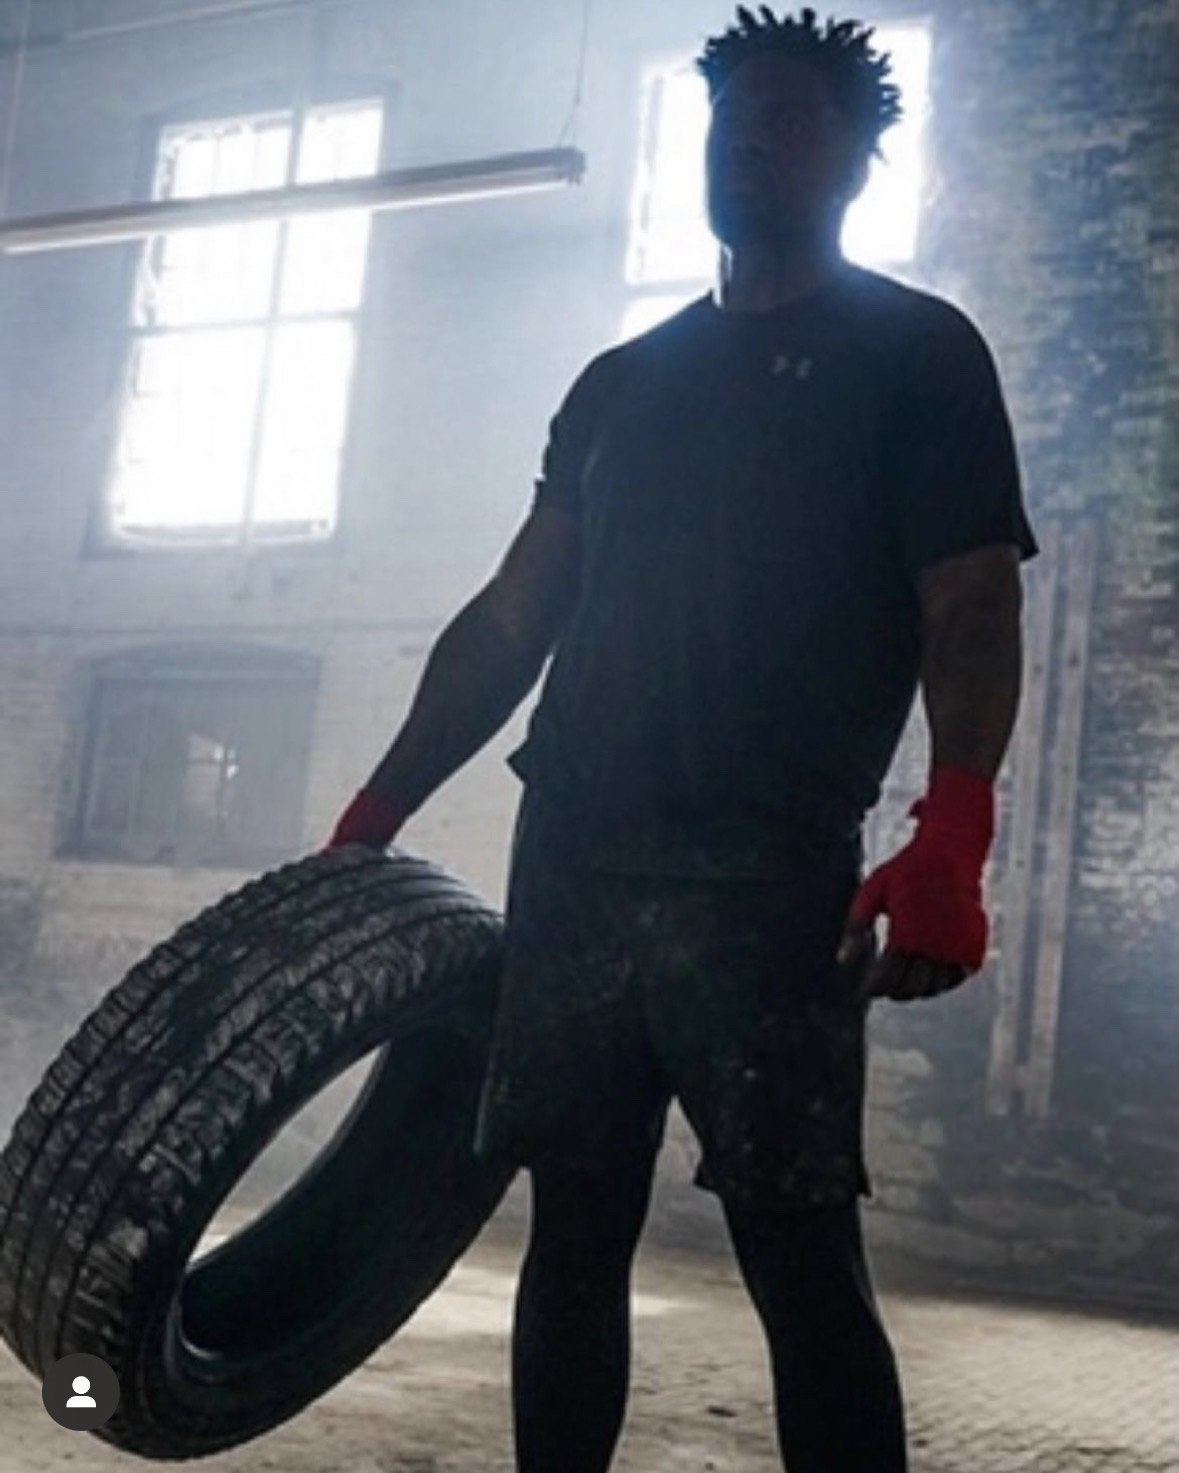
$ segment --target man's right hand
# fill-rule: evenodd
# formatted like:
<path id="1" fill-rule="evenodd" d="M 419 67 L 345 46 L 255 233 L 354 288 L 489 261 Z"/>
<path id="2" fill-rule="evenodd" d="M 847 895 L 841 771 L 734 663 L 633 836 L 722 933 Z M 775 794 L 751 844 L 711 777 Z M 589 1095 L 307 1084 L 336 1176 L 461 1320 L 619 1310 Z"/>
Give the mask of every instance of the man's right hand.
<path id="1" fill-rule="evenodd" d="M 331 850 L 357 843 L 383 850 L 389 845 L 410 815 L 392 800 L 373 788 L 365 788 L 358 792 L 339 820 L 327 848 Z"/>

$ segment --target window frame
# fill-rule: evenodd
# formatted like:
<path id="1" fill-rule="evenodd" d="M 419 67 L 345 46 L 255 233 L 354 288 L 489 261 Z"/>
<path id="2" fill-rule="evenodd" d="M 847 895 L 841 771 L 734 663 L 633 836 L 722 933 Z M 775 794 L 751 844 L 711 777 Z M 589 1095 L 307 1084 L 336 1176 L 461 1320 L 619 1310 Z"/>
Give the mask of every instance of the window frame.
<path id="1" fill-rule="evenodd" d="M 176 869 L 258 869 L 292 857 L 279 844 L 230 845 L 195 855 L 181 843 L 172 859 L 146 858 L 117 850 L 117 842 L 106 848 L 90 834 L 89 819 L 95 796 L 95 775 L 102 724 L 104 688 L 140 685 L 144 691 L 169 683 L 181 688 L 257 683 L 298 688 L 305 700 L 302 762 L 290 825 L 296 846 L 305 824 L 306 804 L 314 757 L 314 743 L 325 664 L 323 658 L 300 651 L 253 644 L 195 641 L 185 644 L 135 647 L 91 660 L 82 667 L 76 678 L 74 704 L 78 725 L 68 765 L 70 779 L 64 788 L 54 859 L 84 865 L 122 865 L 154 871 Z"/>
<path id="2" fill-rule="evenodd" d="M 117 470 L 124 413 L 130 396 L 136 343 L 152 331 L 135 324 L 143 257 L 151 242 L 139 240 L 122 245 L 117 291 L 121 311 L 106 367 L 108 418 L 80 552 L 87 560 L 128 560 L 184 557 L 201 559 L 299 553 L 309 556 L 325 555 L 346 533 L 348 489 L 354 478 L 358 408 L 362 395 L 371 322 L 368 288 L 373 280 L 381 242 L 375 213 L 366 256 L 366 288 L 356 309 L 348 315 L 354 327 L 355 349 L 337 486 L 337 515 L 331 531 L 321 536 L 251 536 L 251 523 L 245 520 L 222 536 L 167 534 L 158 537 L 128 537 L 117 530 L 112 513 L 111 492 Z M 386 74 L 342 73 L 320 78 L 293 97 L 289 86 L 251 85 L 202 92 L 179 106 L 149 114 L 138 127 L 131 198 L 152 199 L 164 135 L 168 130 L 231 118 L 294 110 L 299 117 L 316 108 L 345 105 L 370 99 L 379 101 L 383 110 L 377 170 L 381 172 L 395 168 L 393 142 L 404 88 Z M 316 314 L 302 314 L 289 320 L 311 320 Z M 332 312 L 323 316 L 337 318 L 345 314 Z"/>

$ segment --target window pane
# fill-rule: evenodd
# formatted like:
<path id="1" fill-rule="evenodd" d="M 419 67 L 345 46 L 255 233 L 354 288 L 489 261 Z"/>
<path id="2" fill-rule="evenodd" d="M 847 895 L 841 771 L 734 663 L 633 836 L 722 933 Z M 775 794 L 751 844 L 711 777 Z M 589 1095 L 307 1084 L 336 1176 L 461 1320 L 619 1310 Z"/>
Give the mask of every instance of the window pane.
<path id="1" fill-rule="evenodd" d="M 136 760 L 147 714 L 145 707 L 135 690 L 116 685 L 107 687 L 103 707 L 103 717 L 98 754 L 98 761 Z"/>
<path id="2" fill-rule="evenodd" d="M 362 298 L 371 217 L 366 210 L 296 218 L 290 222 L 280 310 L 285 314 L 356 310 Z"/>
<path id="3" fill-rule="evenodd" d="M 162 160 L 161 183 L 157 193 L 160 198 L 194 198 L 203 197 L 213 192 L 216 166 L 216 138 L 206 132 L 187 137 L 181 135 L 166 144 Z"/>
<path id="4" fill-rule="evenodd" d="M 213 193 L 218 194 L 249 192 L 254 186 L 255 139 L 253 127 L 246 125 L 222 133 L 218 141 Z"/>
<path id="5" fill-rule="evenodd" d="M 157 199 L 197 198 L 214 194 L 280 187 L 285 181 L 291 136 L 289 115 L 283 113 L 170 128 L 163 133 L 156 187 Z"/>
<path id="6" fill-rule="evenodd" d="M 220 721 L 218 707 L 227 706 L 227 699 L 212 695 L 208 698 L 210 710 L 206 712 L 195 711 L 190 717 L 187 739 L 187 758 L 180 803 L 180 833 L 185 836 L 211 839 L 228 837 L 230 832 L 227 798 L 228 785 L 240 769 L 231 738 L 232 719 L 228 711 Z"/>
<path id="7" fill-rule="evenodd" d="M 189 738 L 189 759 L 185 774 L 181 808 L 181 829 L 184 833 L 211 836 L 227 831 L 224 794 L 226 773 L 237 768 L 231 748 L 194 735 Z"/>
<path id="8" fill-rule="evenodd" d="M 251 188 L 256 190 L 281 188 L 286 184 L 291 138 L 291 128 L 286 122 L 257 128 L 255 135 L 256 150 Z"/>
<path id="9" fill-rule="evenodd" d="M 706 220 L 704 153 L 709 119 L 708 95 L 704 80 L 691 70 L 678 70 L 655 80 L 648 100 L 647 129 L 640 174 L 632 207 L 632 246 L 628 261 L 628 278 L 632 283 L 698 278 L 714 271 L 718 247 Z"/>
<path id="10" fill-rule="evenodd" d="M 137 797 L 133 813 L 133 828 L 137 835 L 165 841 L 173 840 L 177 830 L 181 785 L 185 768 L 186 734 L 177 714 L 165 700 L 153 699 L 142 748 Z"/>
<path id="11" fill-rule="evenodd" d="M 140 694 L 119 682 L 98 686 L 96 713 L 97 730 L 92 767 L 89 777 L 85 829 L 94 835 L 109 837 L 126 835 L 132 828 L 132 814 L 148 711 Z"/>
<path id="12" fill-rule="evenodd" d="M 115 523 L 123 529 L 229 525 L 239 521 L 243 511 L 251 440 L 258 402 L 264 333 L 260 328 L 181 334 L 143 340 L 138 346 L 139 366 L 132 382 L 159 386 L 159 392 L 138 391 L 129 406 L 122 435 L 113 504 Z"/>
<path id="13" fill-rule="evenodd" d="M 294 816 L 291 792 L 300 792 L 309 745 L 309 707 L 305 693 L 296 689 L 246 687 L 244 683 L 236 693 L 234 771 L 228 775 L 224 801 L 233 833 L 243 842 L 257 844 L 275 838 L 277 822 L 288 823 Z"/>
<path id="14" fill-rule="evenodd" d="M 176 683 L 169 696 L 185 735 L 185 761 L 179 781 L 178 832 L 183 840 L 206 842 L 225 840 L 230 837 L 225 804 L 225 787 L 228 773 L 236 768 L 237 712 L 235 708 L 235 682 L 194 681 Z"/>
<path id="15" fill-rule="evenodd" d="M 848 210 L 843 240 L 844 249 L 848 257 L 865 265 L 911 261 L 917 250 L 925 172 L 925 138 L 928 119 L 931 40 L 928 28 L 911 26 L 889 30 L 876 44 L 892 55 L 892 80 L 901 88 L 905 119 L 885 134 L 880 144 L 887 163 L 873 160 L 869 181 L 862 196 Z"/>
<path id="16" fill-rule="evenodd" d="M 264 317 L 269 310 L 280 229 L 278 221 L 263 221 L 240 225 L 212 226 L 161 236 L 142 288 L 140 321 L 149 326 L 175 326 L 217 323 Z"/>
<path id="17" fill-rule="evenodd" d="M 367 210 L 296 218 L 290 222 L 280 310 L 284 313 L 298 313 L 354 310 L 361 302 L 371 217 Z M 378 164 L 382 110 L 376 105 L 367 105 L 311 113 L 305 123 L 300 149 L 297 179 L 300 184 L 372 175 Z"/>
<path id="18" fill-rule="evenodd" d="M 382 115 L 381 106 L 375 102 L 316 110 L 309 113 L 302 133 L 296 177 L 298 183 L 322 182 L 333 179 L 367 176 L 376 172 L 378 166 Z"/>
<path id="19" fill-rule="evenodd" d="M 92 797 L 88 826 L 91 832 L 101 835 L 124 835 L 130 830 L 136 769 L 136 765 L 128 761 L 111 761 L 94 766 Z"/>
<path id="20" fill-rule="evenodd" d="M 196 229 L 158 237 L 148 249 L 140 294 L 139 320 L 146 325 L 176 325 L 230 321 L 265 315 L 270 304 L 279 230 L 278 222 L 258 222 Z M 291 138 L 290 121 L 270 116 L 170 130 L 164 138 L 156 191 L 159 198 L 192 198 L 280 187 L 285 181 Z"/>
<path id="21" fill-rule="evenodd" d="M 340 455 L 345 436 L 347 408 L 354 355 L 354 330 L 349 323 L 326 322 L 283 326 L 275 334 L 270 381 L 267 388 L 261 459 L 255 497 L 255 518 L 261 522 L 309 522 L 330 526 L 334 521 Z"/>

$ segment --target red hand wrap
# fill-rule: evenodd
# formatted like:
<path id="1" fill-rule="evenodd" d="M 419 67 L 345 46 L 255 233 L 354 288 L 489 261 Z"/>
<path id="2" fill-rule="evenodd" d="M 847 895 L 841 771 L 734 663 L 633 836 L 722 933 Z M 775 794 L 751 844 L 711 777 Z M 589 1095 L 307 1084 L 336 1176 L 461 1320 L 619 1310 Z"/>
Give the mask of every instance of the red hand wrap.
<path id="1" fill-rule="evenodd" d="M 358 792 L 338 822 L 334 833 L 327 847 L 333 850 L 353 842 L 383 849 L 389 844 L 410 815 L 392 800 L 374 789 L 367 788 Z"/>
<path id="2" fill-rule="evenodd" d="M 907 847 L 871 874 L 859 890 L 851 910 L 851 919 L 869 924 L 882 912 L 889 917 L 888 949 L 916 954 L 931 961 L 961 964 L 974 973 L 984 965 L 989 924 L 982 903 L 982 874 L 995 832 L 994 783 L 966 769 L 944 768 L 935 771 L 928 794 L 912 806 L 909 813 L 920 822 L 917 832 Z"/>

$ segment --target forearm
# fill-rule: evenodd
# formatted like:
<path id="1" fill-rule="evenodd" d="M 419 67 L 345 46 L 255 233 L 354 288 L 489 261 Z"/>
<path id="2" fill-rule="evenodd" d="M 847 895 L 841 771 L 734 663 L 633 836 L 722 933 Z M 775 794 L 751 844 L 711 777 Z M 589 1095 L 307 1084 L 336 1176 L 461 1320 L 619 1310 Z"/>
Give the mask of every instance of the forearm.
<path id="1" fill-rule="evenodd" d="M 483 594 L 478 595 L 455 616 L 435 642 L 405 724 L 368 782 L 407 813 L 416 810 L 443 782 L 483 747 L 504 725 L 538 679 L 547 655 L 519 647 L 489 611 Z"/>
<path id="2" fill-rule="evenodd" d="M 926 624 L 921 677 L 925 708 L 931 734 L 931 768 L 966 768 L 994 782 L 1003 762 L 1018 713 L 1022 682 L 1021 599 L 989 592 L 963 597 Z"/>

